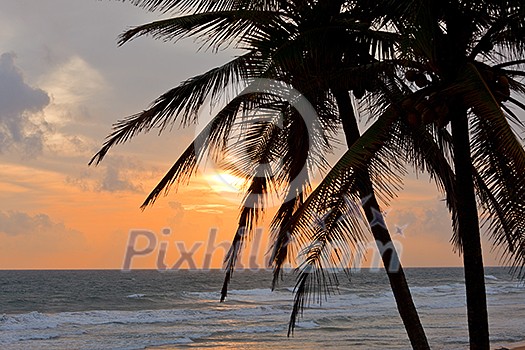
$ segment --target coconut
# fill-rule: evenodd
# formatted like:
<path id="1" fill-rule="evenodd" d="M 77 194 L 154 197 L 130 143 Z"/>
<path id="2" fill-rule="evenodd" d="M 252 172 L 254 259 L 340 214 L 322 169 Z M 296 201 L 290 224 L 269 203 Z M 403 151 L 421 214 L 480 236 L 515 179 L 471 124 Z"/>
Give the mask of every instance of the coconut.
<path id="1" fill-rule="evenodd" d="M 415 109 L 420 113 L 423 113 L 427 108 L 428 110 L 428 102 L 425 100 L 423 100 L 421 101 L 415 105 Z"/>
<path id="2" fill-rule="evenodd" d="M 407 99 L 404 99 L 401 105 L 403 109 L 408 110 L 412 109 L 414 105 L 414 101 L 410 98 L 405 98 Z"/>
<path id="3" fill-rule="evenodd" d="M 414 70 L 408 70 L 405 74 L 405 78 L 410 82 L 414 82 L 417 76 L 418 72 Z"/>
<path id="4" fill-rule="evenodd" d="M 429 83 L 429 81 L 425 75 L 421 73 L 418 73 L 415 79 L 415 84 L 420 88 L 422 88 L 428 85 Z"/>
<path id="5" fill-rule="evenodd" d="M 407 121 L 410 126 L 414 127 L 418 127 L 421 123 L 421 119 L 419 114 L 412 112 L 411 112 L 407 114 Z"/>
<path id="6" fill-rule="evenodd" d="M 438 118 L 444 118 L 448 115 L 449 111 L 449 110 L 448 106 L 444 103 L 442 104 L 436 105 L 434 108 L 435 113 L 437 114 Z"/>
<path id="7" fill-rule="evenodd" d="M 498 79 L 498 84 L 502 86 L 503 87 L 509 88 L 509 81 L 507 77 L 505 76 L 499 76 Z"/>
<path id="8" fill-rule="evenodd" d="M 433 122 L 437 119 L 437 114 L 432 109 L 428 109 L 424 111 L 421 116 L 422 122 L 425 124 L 429 124 Z"/>

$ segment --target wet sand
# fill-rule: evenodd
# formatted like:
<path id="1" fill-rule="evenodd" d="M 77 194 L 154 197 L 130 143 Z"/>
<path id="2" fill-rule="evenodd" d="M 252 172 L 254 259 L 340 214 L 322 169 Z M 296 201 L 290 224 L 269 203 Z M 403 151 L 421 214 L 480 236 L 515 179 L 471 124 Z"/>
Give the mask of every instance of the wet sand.
<path id="1" fill-rule="evenodd" d="M 498 346 L 494 349 L 497 350 L 525 350 L 525 341 L 523 342 L 507 344 L 502 346 Z"/>

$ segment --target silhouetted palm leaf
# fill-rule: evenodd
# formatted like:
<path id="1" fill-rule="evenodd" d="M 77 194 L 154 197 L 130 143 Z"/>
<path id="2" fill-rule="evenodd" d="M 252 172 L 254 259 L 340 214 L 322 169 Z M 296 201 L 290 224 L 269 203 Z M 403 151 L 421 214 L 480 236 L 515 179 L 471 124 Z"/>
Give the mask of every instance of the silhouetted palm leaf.
<path id="1" fill-rule="evenodd" d="M 113 132 L 109 135 L 100 151 L 91 159 L 90 163 L 98 164 L 113 146 L 126 142 L 137 134 L 148 132 L 154 129 L 158 129 L 160 133 L 179 119 L 182 125 L 186 125 L 197 120 L 198 113 L 208 98 L 214 100 L 227 93 L 226 89 L 231 85 L 238 84 L 249 64 L 252 55 L 248 53 L 235 59 L 224 65 L 187 80 L 177 87 L 167 92 L 153 102 L 150 108 L 142 112 L 117 122 L 113 127 Z"/>
<path id="2" fill-rule="evenodd" d="M 276 0 L 252 1 L 246 0 L 166 0 L 127 0 L 137 6 L 142 7 L 150 11 L 170 12 L 174 11 L 189 12 L 203 12 L 240 9 L 267 10 L 274 9 L 283 2 L 282 1 Z"/>
<path id="3" fill-rule="evenodd" d="M 233 11 L 206 12 L 193 14 L 186 16 L 170 18 L 161 20 L 138 26 L 127 31 L 122 34 L 119 39 L 119 46 L 139 36 L 149 35 L 156 39 L 161 39 L 165 41 L 176 41 L 183 38 L 194 37 L 201 41 L 206 47 L 218 50 L 229 46 L 234 43 L 239 43 L 245 41 L 244 37 L 251 32 L 267 28 L 281 27 L 286 23 L 283 19 L 283 14 L 278 12 L 245 10 L 237 10 Z"/>

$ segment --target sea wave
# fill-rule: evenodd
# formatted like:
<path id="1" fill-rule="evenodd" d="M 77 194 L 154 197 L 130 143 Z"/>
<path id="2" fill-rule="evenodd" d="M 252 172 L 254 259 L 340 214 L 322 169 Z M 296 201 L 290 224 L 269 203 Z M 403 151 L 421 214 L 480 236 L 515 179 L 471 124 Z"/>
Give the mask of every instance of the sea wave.
<path id="1" fill-rule="evenodd" d="M 261 288 L 257 288 L 253 289 L 249 289 L 241 290 L 234 289 L 229 291 L 230 296 L 231 295 L 241 295 L 262 296 L 268 296 L 274 294 L 271 289 Z"/>
<path id="2" fill-rule="evenodd" d="M 242 343 L 243 339 L 272 340 L 278 336 L 285 337 L 293 301 L 292 287 L 284 286 L 272 291 L 263 283 L 246 282 L 235 284 L 239 288 L 230 290 L 225 303 L 218 303 L 220 295 L 217 290 L 222 280 L 221 274 L 214 285 L 204 282 L 192 285 L 189 291 L 175 290 L 160 293 L 147 287 L 155 284 L 147 280 L 141 285 L 114 290 L 108 287 L 101 295 L 95 295 L 105 302 L 88 307 L 102 306 L 91 311 L 59 308 L 60 312 L 53 312 L 54 308 L 34 307 L 38 311 L 19 313 L 0 313 L 0 349 L 12 350 L 45 348 L 68 349 L 94 349 L 103 344 L 108 348 L 131 350 L 165 346 L 180 347 L 186 343 L 211 341 L 238 342 Z M 308 337 L 312 334 L 320 334 L 338 342 L 342 331 L 360 338 L 367 337 L 375 330 L 378 334 L 388 329 L 388 334 L 402 329 L 398 322 L 389 322 L 398 318 L 393 296 L 387 283 L 375 283 L 375 275 L 360 283 L 343 284 L 334 296 L 308 299 L 304 316 L 297 324 L 296 330 Z M 441 335 L 439 339 L 453 339 L 450 347 L 459 348 L 466 344 L 462 336 L 467 330 L 457 330 L 449 325 L 464 321 L 465 289 L 461 272 L 453 279 L 450 274 L 428 273 L 424 271 L 424 279 L 413 279 L 418 284 L 411 287 L 415 302 L 422 315 L 432 315 L 432 319 Z M 494 319 L 501 317 L 500 323 L 511 329 L 520 329 L 519 318 L 507 315 L 520 315 L 522 308 L 515 307 L 513 303 L 522 303 L 525 287 L 517 281 L 513 281 L 501 274 L 489 270 L 486 279 L 489 306 L 502 305 L 501 314 L 492 313 Z M 53 300 L 42 293 L 33 297 L 39 300 Z M 75 297 L 81 296 L 85 291 L 79 289 Z M 314 349 L 319 343 L 315 340 L 315 345 L 308 349 Z M 150 298 L 155 301 L 150 304 L 146 303 Z M 184 280 L 179 283 L 190 283 Z"/>
<path id="3" fill-rule="evenodd" d="M 320 327 L 319 324 L 314 321 L 305 321 L 301 322 L 297 322 L 295 327 L 307 329 L 312 329 Z"/>
<path id="4" fill-rule="evenodd" d="M 145 297 L 147 295 L 143 294 L 129 294 L 131 295 L 127 295 L 126 298 L 135 299 L 140 299 Z"/>
<path id="5" fill-rule="evenodd" d="M 25 313 L 26 314 L 3 315 L 0 319 L 0 330 L 18 330 L 31 329 L 35 330 L 50 329 L 56 328 L 58 326 L 59 322 L 48 316 L 36 311 Z"/>
<path id="6" fill-rule="evenodd" d="M 255 288 L 253 289 L 233 289 L 228 291 L 227 300 L 231 301 L 250 302 L 255 304 L 274 303 L 278 301 L 287 301 L 291 302 L 293 299 L 293 294 L 287 289 L 280 289 L 272 291 L 270 288 Z M 220 292 L 188 292 L 183 294 L 186 296 L 203 300 L 208 301 L 208 300 L 217 301 L 220 299 Z"/>
<path id="7" fill-rule="evenodd" d="M 55 329 L 62 325 L 76 325 L 80 326 L 114 324 L 178 324 L 187 323 L 193 321 L 212 320 L 218 318 L 231 318 L 250 319 L 254 317 L 260 317 L 283 314 L 288 312 L 277 305 L 275 306 L 235 307 L 219 303 L 215 309 L 208 308 L 199 310 L 189 309 L 140 310 L 138 311 L 117 311 L 103 310 L 80 312 L 66 312 L 51 314 L 46 314 L 35 311 L 30 313 L 7 315 L 5 314 L 0 317 L 0 331 Z"/>
<path id="8" fill-rule="evenodd" d="M 268 326 L 253 326 L 251 327 L 246 327 L 237 329 L 230 331 L 233 333 L 245 333 L 249 334 L 268 333 L 273 333 L 282 331 L 286 328 L 283 326 L 274 326 L 276 327 Z"/>

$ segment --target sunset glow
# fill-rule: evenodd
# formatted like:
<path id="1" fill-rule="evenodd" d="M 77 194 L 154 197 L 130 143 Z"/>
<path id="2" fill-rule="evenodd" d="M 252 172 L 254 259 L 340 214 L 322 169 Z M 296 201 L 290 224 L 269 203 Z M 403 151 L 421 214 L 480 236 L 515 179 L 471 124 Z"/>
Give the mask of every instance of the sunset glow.
<path id="1" fill-rule="evenodd" d="M 0 16 L 1 59 L 0 64 L 0 91 L 12 91 L 14 96 L 0 100 L 0 151 L 0 269 L 121 269 L 131 230 L 140 229 L 154 232 L 159 242 L 166 241 L 171 245 L 166 259 L 173 264 L 177 259 L 176 242 L 183 242 L 188 249 L 198 242 L 208 243 L 211 229 L 217 229 L 216 243 L 223 243 L 213 254 L 212 267 L 221 268 L 226 246 L 236 232 L 243 180 L 233 174 L 212 169 L 172 188 L 168 196 L 160 196 L 155 204 L 142 211 L 140 205 L 196 135 L 193 127 L 184 128 L 175 123 L 171 131 L 158 136 L 155 132 L 138 136 L 131 142 L 117 146 L 99 166 L 88 167 L 89 160 L 102 145 L 114 122 L 145 109 L 159 95 L 188 78 L 221 64 L 238 53 L 227 50 L 215 54 L 198 50 L 199 46 L 191 41 L 182 41 L 174 45 L 142 37 L 121 48 L 117 47 L 117 36 L 132 25 L 146 23 L 160 16 L 125 3 L 106 1 L 73 2 L 62 0 L 47 3 L 23 0 L 4 2 Z M 461 266 L 461 261 L 450 245 L 451 223 L 440 193 L 427 180 L 410 176 L 398 199 L 390 204 L 386 220 L 394 232 L 396 226 L 406 228 L 403 235 L 393 236 L 403 244 L 402 260 L 405 266 Z M 260 225 L 263 236 L 258 259 L 263 261 L 267 252 L 268 228 L 274 210 L 272 206 Z M 156 252 L 135 260 L 137 268 L 156 268 Z M 487 250 L 486 265 L 498 265 L 497 255 Z M 196 250 L 195 261 L 203 261 L 205 250 Z M 170 236 L 161 234 L 164 228 L 171 228 Z"/>
<path id="2" fill-rule="evenodd" d="M 242 186 L 245 180 L 239 177 L 226 172 L 221 172 L 205 176 L 205 178 L 208 182 L 210 186 L 213 191 L 218 193 L 223 192 L 228 192 L 237 194 L 242 193 Z"/>

